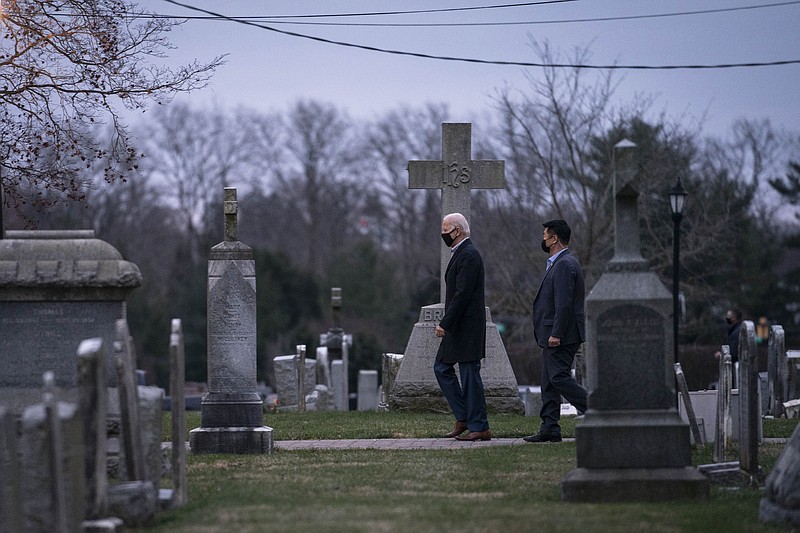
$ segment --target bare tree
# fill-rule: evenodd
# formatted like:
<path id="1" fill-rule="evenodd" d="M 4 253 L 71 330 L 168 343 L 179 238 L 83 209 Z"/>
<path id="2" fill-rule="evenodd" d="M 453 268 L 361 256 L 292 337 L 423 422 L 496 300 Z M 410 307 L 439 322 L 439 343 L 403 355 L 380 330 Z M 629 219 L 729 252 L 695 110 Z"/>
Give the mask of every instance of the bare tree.
<path id="1" fill-rule="evenodd" d="M 309 272 L 322 273 L 322 258 L 331 256 L 330 251 L 343 245 L 342 238 L 347 232 L 347 227 L 356 228 L 357 208 L 350 201 L 357 202 L 356 189 L 350 190 L 351 181 L 356 172 L 358 154 L 356 150 L 354 126 L 346 115 L 332 106 L 310 101 L 300 101 L 289 112 L 286 119 L 286 154 L 285 165 L 281 166 L 275 174 L 274 197 L 292 207 L 291 223 L 285 227 L 296 244 L 292 255 L 303 259 Z"/>
<path id="2" fill-rule="evenodd" d="M 232 114 L 219 109 L 209 110 L 194 109 L 183 103 L 175 103 L 164 107 L 142 131 L 148 156 L 143 161 L 142 172 L 159 185 L 164 195 L 176 209 L 179 221 L 190 245 L 190 257 L 195 260 L 203 256 L 209 240 L 221 240 L 222 225 L 211 222 L 221 217 L 221 211 L 213 206 L 221 205 L 223 188 L 236 182 L 249 183 L 253 178 L 247 174 L 254 171 L 251 161 L 253 150 L 247 122 L 249 111 L 241 110 Z"/>
<path id="3" fill-rule="evenodd" d="M 504 296 L 498 305 L 508 313 L 527 313 L 543 269 L 542 253 L 532 246 L 517 246 L 521 242 L 535 241 L 541 227 L 537 222 L 555 218 L 568 220 L 576 235 L 571 245 L 575 248 L 589 277 L 593 277 L 598 258 L 603 258 L 613 236 L 609 231 L 610 215 L 607 206 L 612 184 L 608 170 L 598 167 L 594 141 L 605 136 L 618 119 L 613 114 L 611 99 L 615 87 L 611 74 L 601 74 L 593 79 L 587 79 L 588 73 L 580 69 L 543 68 L 539 76 L 529 75 L 530 92 L 516 94 L 507 89 L 501 90 L 495 98 L 500 117 L 495 154 L 506 160 L 506 191 L 494 193 L 493 213 L 502 221 L 494 226 L 494 241 L 499 250 L 516 249 L 517 257 L 515 261 L 501 260 L 486 268 L 504 279 L 499 291 Z M 546 43 L 541 45 L 533 41 L 532 47 L 545 64 L 558 63 L 558 58 Z M 576 50 L 571 62 L 578 64 L 586 61 L 586 50 Z M 487 257 L 508 257 L 489 252 Z"/>
<path id="4" fill-rule="evenodd" d="M 431 240 L 431 228 L 439 228 L 440 219 L 440 193 L 436 191 L 409 190 L 408 185 L 408 160 L 423 159 L 435 160 L 441 158 L 441 123 L 445 122 L 448 109 L 444 106 L 429 105 L 423 109 L 415 110 L 406 108 L 390 112 L 367 127 L 365 154 L 373 173 L 369 180 L 380 192 L 385 209 L 385 220 L 376 224 L 375 236 L 383 243 L 391 246 L 398 259 L 397 267 L 400 271 L 400 280 L 413 301 L 427 305 L 431 301 L 423 301 L 433 287 L 432 295 L 438 295 L 439 269 L 438 255 L 439 247 L 438 240 Z"/>
<path id="5" fill-rule="evenodd" d="M 43 208 L 63 199 L 82 199 L 90 179 L 85 172 L 96 161 L 105 161 L 104 178 L 109 181 L 132 174 L 136 165 L 136 153 L 121 117 L 121 109 L 140 109 L 150 102 L 165 102 L 174 94 L 203 87 L 222 60 L 219 56 L 208 63 L 193 63 L 174 70 L 156 65 L 171 46 L 164 34 L 182 22 L 149 16 L 131 2 L 120 0 L 9 0 L 0 5 L 0 79 L 0 115 L 0 139 L 3 187 L 6 193 L 6 203 L 15 206 L 31 203 Z M 114 136 L 110 145 L 97 146 L 93 134 L 96 124 L 110 122 Z M 44 189 L 58 194 L 38 195 Z"/>

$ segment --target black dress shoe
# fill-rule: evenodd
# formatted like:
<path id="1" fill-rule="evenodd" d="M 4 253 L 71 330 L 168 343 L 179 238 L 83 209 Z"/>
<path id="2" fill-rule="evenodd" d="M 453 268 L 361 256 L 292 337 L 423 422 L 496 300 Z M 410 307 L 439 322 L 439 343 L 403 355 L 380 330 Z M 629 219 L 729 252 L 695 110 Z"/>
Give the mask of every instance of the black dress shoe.
<path id="1" fill-rule="evenodd" d="M 524 437 L 523 438 L 524 441 L 532 443 L 551 442 L 561 442 L 562 438 L 560 434 L 548 434 L 538 433 L 533 435 Z"/>

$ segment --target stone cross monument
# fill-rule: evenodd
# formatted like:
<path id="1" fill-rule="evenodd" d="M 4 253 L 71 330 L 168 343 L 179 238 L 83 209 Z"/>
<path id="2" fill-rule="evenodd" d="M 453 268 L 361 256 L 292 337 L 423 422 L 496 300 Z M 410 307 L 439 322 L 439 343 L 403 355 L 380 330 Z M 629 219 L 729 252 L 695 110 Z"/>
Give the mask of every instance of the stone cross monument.
<path id="1" fill-rule="evenodd" d="M 562 499 L 569 501 L 619 501 L 634 500 L 701 499 L 709 497 L 708 480 L 691 465 L 689 426 L 680 417 L 676 408 L 675 383 L 673 374 L 671 322 L 672 318 L 671 294 L 646 263 L 639 250 L 639 227 L 638 214 L 639 174 L 635 162 L 636 144 L 623 140 L 614 147 L 614 216 L 615 240 L 614 255 L 586 299 L 587 337 L 585 345 L 587 372 L 588 408 L 584 420 L 576 426 L 577 467 L 569 472 L 562 481 Z"/>
<path id="2" fill-rule="evenodd" d="M 470 190 L 481 188 L 505 188 L 504 160 L 471 160 L 471 123 L 444 123 L 442 127 L 442 159 L 437 161 L 409 161 L 409 188 L 436 188 L 442 190 L 442 218 L 449 213 L 458 212 L 470 219 Z M 391 409 L 440 411 L 449 409 L 433 373 L 433 365 L 440 341 L 433 333 L 444 312 L 445 284 L 444 278 L 451 250 L 441 242 L 440 303 L 422 307 L 419 320 L 414 326 L 392 390 L 389 405 Z M 486 357 L 482 364 L 482 379 L 484 384 L 487 407 L 494 412 L 524 412 L 524 407 L 518 395 L 517 383 L 501 338 L 486 307 Z M 437 227 L 434 237 L 440 232 Z"/>
<path id="3" fill-rule="evenodd" d="M 408 161 L 409 189 L 440 189 L 442 201 L 441 220 L 448 214 L 458 212 L 470 221 L 470 190 L 475 189 L 505 189 L 504 160 L 482 160 L 472 161 L 471 156 L 471 123 L 443 123 L 442 128 L 442 160 L 434 161 Z M 441 241 L 440 303 L 445 301 L 445 271 L 450 258 L 450 249 Z"/>
<path id="4" fill-rule="evenodd" d="M 201 427 L 189 432 L 192 453 L 271 453 L 273 446 L 272 429 L 262 424 L 262 401 L 257 391 L 256 370 L 256 290 L 255 267 L 251 248 L 237 240 L 237 218 L 238 206 L 235 188 L 224 188 L 225 240 L 212 248 L 208 265 L 207 336 L 208 393 L 204 395 L 201 405 Z"/>

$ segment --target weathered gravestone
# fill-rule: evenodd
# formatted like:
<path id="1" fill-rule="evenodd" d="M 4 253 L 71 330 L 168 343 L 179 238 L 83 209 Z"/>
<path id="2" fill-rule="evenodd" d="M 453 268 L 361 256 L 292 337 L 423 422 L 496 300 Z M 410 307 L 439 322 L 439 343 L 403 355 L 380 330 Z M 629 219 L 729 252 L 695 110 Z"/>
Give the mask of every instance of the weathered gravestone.
<path id="1" fill-rule="evenodd" d="M 751 485 L 758 486 L 760 478 L 763 480 L 758 460 L 758 452 L 759 432 L 761 419 L 759 399 L 758 356 L 755 338 L 755 326 L 753 322 L 747 320 L 742 322 L 739 334 L 739 414 L 739 461 L 742 471 L 748 476 Z"/>
<path id="2" fill-rule="evenodd" d="M 107 492 L 108 488 L 107 469 L 107 393 L 107 350 L 101 338 L 92 338 L 83 340 L 77 349 L 78 382 L 79 388 L 79 408 L 83 418 L 83 438 L 85 449 L 85 474 L 86 507 L 85 518 L 94 520 L 107 517 Z"/>
<path id="3" fill-rule="evenodd" d="M 316 382 L 316 369 L 317 361 L 309 358 L 302 361 L 303 369 L 301 373 L 301 354 L 293 354 L 273 357 L 273 365 L 275 376 L 276 389 L 280 409 L 292 411 L 300 410 L 301 399 L 304 403 L 306 397 L 315 390 Z M 298 384 L 303 383 L 302 390 Z"/>
<path id="4" fill-rule="evenodd" d="M 256 289 L 255 264 L 251 248 L 238 241 L 236 188 L 227 187 L 224 192 L 225 240 L 212 248 L 208 265 L 207 332 L 208 393 L 204 395 L 201 406 L 201 427 L 190 431 L 190 445 L 193 453 L 271 453 L 273 449 L 272 428 L 263 425 L 263 403 L 257 391 L 256 370 Z"/>
<path id="5" fill-rule="evenodd" d="M 0 531 L 18 532 L 22 530 L 22 500 L 20 482 L 20 465 L 17 434 L 15 417 L 8 411 L 0 405 Z"/>
<path id="6" fill-rule="evenodd" d="M 385 411 L 389 410 L 389 405 L 390 397 L 397 374 L 403 358 L 403 354 L 389 353 L 382 353 L 382 381 L 380 398 L 379 409 Z"/>
<path id="7" fill-rule="evenodd" d="M 171 375 L 170 383 L 171 405 L 171 430 L 172 434 L 171 451 L 171 469 L 172 489 L 161 489 L 169 499 L 169 508 L 175 508 L 185 505 L 188 501 L 187 475 L 186 468 L 186 452 L 184 440 L 185 428 L 185 348 L 182 321 L 176 318 L 171 321 L 170 343 L 169 343 Z M 162 497 L 159 501 L 166 501 L 167 497 Z"/>
<path id="8" fill-rule="evenodd" d="M 114 340 L 116 320 L 126 316 L 126 298 L 142 281 L 137 265 L 123 259 L 120 253 L 108 243 L 95 238 L 93 231 L 9 231 L 0 240 L 0 336 L 3 346 L 0 355 L 0 402 L 18 417 L 26 406 L 40 401 L 41 376 L 46 370 L 54 373 L 58 400 L 77 402 L 77 375 L 76 352 L 81 340 L 99 336 L 110 347 Z M 109 384 L 116 382 L 113 364 L 108 360 Z"/>
<path id="9" fill-rule="evenodd" d="M 614 255 L 586 300 L 587 322 L 586 352 L 588 407 L 585 418 L 576 428 L 577 466 L 562 479 L 562 499 L 569 501 L 596 501 L 657 500 L 684 498 L 708 498 L 709 483 L 691 464 L 689 428 L 681 419 L 677 411 L 672 362 L 673 342 L 670 327 L 672 320 L 672 301 L 670 293 L 640 254 L 638 208 L 638 174 L 635 162 L 635 144 L 623 140 L 615 148 L 614 196 L 615 200 Z"/>
<path id="10" fill-rule="evenodd" d="M 713 460 L 718 463 L 726 462 L 728 452 L 732 446 L 732 415 L 731 408 L 732 398 L 733 366 L 731 358 L 730 349 L 729 345 L 722 345 L 722 355 L 720 359 L 719 385 L 717 395 L 717 415 L 715 427 L 715 439 L 713 456 Z"/>
<path id="11" fill-rule="evenodd" d="M 771 522 L 789 524 L 800 526 L 800 426 L 798 426 L 782 452 L 766 480 L 765 497 L 761 499 L 759 515 L 761 522 Z"/>
<path id="12" fill-rule="evenodd" d="M 470 220 L 470 190 L 485 188 L 505 188 L 504 160 L 471 160 L 471 123 L 444 123 L 442 127 L 442 159 L 437 161 L 408 161 L 409 188 L 441 189 L 442 205 L 442 218 L 449 213 L 458 212 Z M 433 373 L 433 365 L 441 339 L 435 336 L 434 330 L 444 314 L 445 283 L 444 278 L 451 250 L 441 242 L 440 303 L 422 307 L 418 321 L 414 326 L 405 350 L 401 365 L 392 389 L 389 408 L 401 410 L 444 411 L 450 410 Z M 482 361 L 481 376 L 484 385 L 487 407 L 490 411 L 523 413 L 524 408 L 517 392 L 517 383 L 501 338 L 487 306 L 486 311 L 486 358 Z"/>
<path id="13" fill-rule="evenodd" d="M 783 404 L 786 393 L 788 389 L 788 370 L 785 346 L 785 337 L 783 327 L 779 325 L 771 325 L 768 340 L 768 413 L 777 418 L 781 417 L 784 413 Z"/>
<path id="14" fill-rule="evenodd" d="M 85 509 L 83 422 L 75 404 L 57 401 L 55 397 L 54 376 L 52 372 L 45 372 L 43 402 L 26 407 L 22 416 L 22 434 L 20 443 L 22 491 L 24 528 L 30 531 L 79 531 L 84 517 Z"/>
<path id="15" fill-rule="evenodd" d="M 786 363 L 787 383 L 785 397 L 785 401 L 792 401 L 800 398 L 800 350 L 787 350 L 786 355 L 787 365 Z"/>
<path id="16" fill-rule="evenodd" d="M 374 410 L 378 409 L 379 400 L 378 373 L 376 370 L 360 370 L 358 376 L 358 385 L 357 410 L 361 411 Z"/>
<path id="17" fill-rule="evenodd" d="M 349 398 L 345 390 L 341 387 L 334 386 L 337 383 L 342 383 L 347 381 L 344 361 L 340 359 L 331 361 L 331 380 L 334 384 L 333 393 L 333 405 L 335 410 L 340 411 L 349 411 Z"/>
<path id="18" fill-rule="evenodd" d="M 330 375 L 329 394 L 332 393 L 334 400 L 334 406 L 336 410 L 349 411 L 349 349 L 353 343 L 352 335 L 346 334 L 341 325 L 342 291 L 340 287 L 331 287 L 331 303 L 333 323 L 327 332 L 320 335 L 320 348 L 325 350 L 324 360 L 318 357 L 317 373 L 327 371 Z M 328 362 L 332 365 L 336 360 L 340 361 L 341 371 L 337 371 L 335 379 L 332 370 Z M 321 384 L 327 384 L 321 380 Z"/>

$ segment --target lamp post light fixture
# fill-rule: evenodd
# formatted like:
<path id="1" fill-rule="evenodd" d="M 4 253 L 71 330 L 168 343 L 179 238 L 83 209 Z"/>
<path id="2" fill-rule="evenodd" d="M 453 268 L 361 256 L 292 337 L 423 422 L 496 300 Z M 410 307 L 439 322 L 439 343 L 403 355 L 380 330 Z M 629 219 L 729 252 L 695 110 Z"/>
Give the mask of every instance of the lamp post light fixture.
<path id="1" fill-rule="evenodd" d="M 673 337 L 674 363 L 679 363 L 678 346 L 678 333 L 680 309 L 679 308 L 679 275 L 680 263 L 679 250 L 680 224 L 687 195 L 681 184 L 679 176 L 676 183 L 669 193 L 669 199 L 674 229 L 673 238 Z"/>

